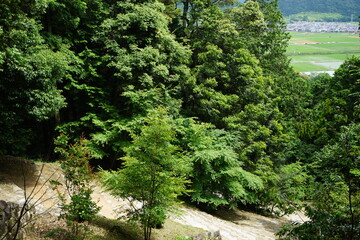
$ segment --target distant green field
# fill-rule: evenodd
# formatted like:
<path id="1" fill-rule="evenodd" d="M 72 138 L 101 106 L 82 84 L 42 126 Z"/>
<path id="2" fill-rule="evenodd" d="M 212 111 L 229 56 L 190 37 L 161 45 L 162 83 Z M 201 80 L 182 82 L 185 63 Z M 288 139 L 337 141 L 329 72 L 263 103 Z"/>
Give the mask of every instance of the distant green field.
<path id="1" fill-rule="evenodd" d="M 296 71 L 303 72 L 321 71 L 330 71 L 330 69 L 326 67 L 320 66 L 316 64 L 309 62 L 295 62 L 297 63 L 293 63 L 292 65 Z"/>
<path id="2" fill-rule="evenodd" d="M 359 51 L 360 53 L 360 44 L 355 42 L 350 42 L 352 43 L 343 43 L 323 44 L 317 44 L 297 45 L 289 45 L 288 49 L 287 50 L 288 53 L 295 53 L 299 52 L 302 53 L 306 52 L 310 53 L 317 52 L 346 52 Z"/>
<path id="3" fill-rule="evenodd" d="M 358 53 L 339 54 L 333 53 L 335 54 L 321 54 L 315 55 L 317 54 L 307 55 L 291 55 L 288 57 L 296 61 L 338 61 L 343 61 L 350 57 L 355 56 L 359 56 L 360 58 L 360 52 L 356 52 Z"/>
<path id="4" fill-rule="evenodd" d="M 359 35 L 355 34 L 347 33 L 319 33 L 295 32 L 291 32 L 291 37 L 290 44 L 294 41 L 304 41 L 304 40 L 322 43 L 333 42 L 359 42 Z"/>
<path id="5" fill-rule="evenodd" d="M 290 41 L 287 49 L 287 53 L 295 70 L 303 72 L 318 71 L 333 71 L 341 65 L 346 58 L 353 56 L 360 56 L 360 39 L 357 34 L 341 33 L 306 33 L 292 32 Z"/>

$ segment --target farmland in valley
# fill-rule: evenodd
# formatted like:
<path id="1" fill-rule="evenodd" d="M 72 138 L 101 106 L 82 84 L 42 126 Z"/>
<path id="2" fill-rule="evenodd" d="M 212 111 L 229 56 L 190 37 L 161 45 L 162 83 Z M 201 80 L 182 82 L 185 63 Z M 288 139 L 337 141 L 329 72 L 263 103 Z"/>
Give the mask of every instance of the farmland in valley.
<path id="1" fill-rule="evenodd" d="M 291 38 L 287 50 L 287 54 L 291 60 L 291 64 L 294 68 L 294 70 L 302 72 L 321 71 L 333 71 L 341 65 L 346 58 L 353 56 L 360 56 L 360 39 L 358 34 L 348 33 L 315 33 L 295 32 L 291 32 Z"/>

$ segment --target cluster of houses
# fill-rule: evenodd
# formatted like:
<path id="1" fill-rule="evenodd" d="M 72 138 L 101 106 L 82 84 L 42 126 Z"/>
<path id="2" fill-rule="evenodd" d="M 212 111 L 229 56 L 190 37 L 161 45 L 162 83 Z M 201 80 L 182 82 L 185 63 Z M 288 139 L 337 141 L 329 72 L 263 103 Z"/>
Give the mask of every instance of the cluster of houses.
<path id="1" fill-rule="evenodd" d="M 335 32 L 354 33 L 358 33 L 359 31 L 359 25 L 357 24 L 348 23 L 334 22 L 308 22 L 301 21 L 297 22 L 291 23 L 287 25 L 287 30 L 293 32 Z"/>

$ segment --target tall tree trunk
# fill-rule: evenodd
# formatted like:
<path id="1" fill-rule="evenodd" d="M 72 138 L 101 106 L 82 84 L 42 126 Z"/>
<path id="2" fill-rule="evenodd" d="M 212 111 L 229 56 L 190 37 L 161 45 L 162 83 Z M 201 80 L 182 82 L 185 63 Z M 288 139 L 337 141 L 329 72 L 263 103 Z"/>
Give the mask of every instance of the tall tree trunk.
<path id="1" fill-rule="evenodd" d="M 187 17 L 189 8 L 189 0 L 184 0 L 183 3 L 183 8 L 182 23 L 184 30 L 188 25 L 188 21 Z"/>
<path id="2" fill-rule="evenodd" d="M 349 207 L 351 218 L 351 226 L 349 240 L 353 240 L 354 230 L 355 222 L 353 209 L 352 202 L 352 195 L 351 197 L 352 191 L 352 185 L 351 187 L 352 182 L 350 179 L 349 186 L 348 195 Z"/>

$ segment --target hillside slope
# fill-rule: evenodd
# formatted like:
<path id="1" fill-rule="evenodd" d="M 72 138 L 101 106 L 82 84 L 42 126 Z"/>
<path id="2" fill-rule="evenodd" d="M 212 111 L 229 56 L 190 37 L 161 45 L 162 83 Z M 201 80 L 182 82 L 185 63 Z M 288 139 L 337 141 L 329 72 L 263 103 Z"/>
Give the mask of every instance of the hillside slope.
<path id="1" fill-rule="evenodd" d="M 24 202 L 24 191 L 29 195 L 34 187 L 36 188 L 35 192 L 34 202 L 41 198 L 36 207 L 36 211 L 42 219 L 48 218 L 48 214 L 57 216 L 60 211 L 58 207 L 59 202 L 56 196 L 56 192 L 52 188 L 49 180 L 63 181 L 63 176 L 58 164 L 54 163 L 37 163 L 26 160 L 8 156 L 0 156 L 0 200 L 15 202 L 21 204 Z M 180 214 L 171 216 L 171 220 L 180 224 L 193 227 L 192 229 L 196 229 L 208 231 L 215 231 L 219 230 L 224 240 L 268 240 L 275 239 L 275 233 L 280 229 L 281 225 L 289 221 L 302 221 L 302 219 L 295 215 L 287 218 L 271 218 L 244 211 L 236 210 L 219 210 L 214 216 L 192 207 L 188 207 L 182 206 Z M 125 201 L 115 198 L 103 190 L 100 185 L 95 182 L 93 184 L 94 192 L 92 196 L 93 198 L 101 208 L 100 215 L 109 219 L 115 219 L 124 213 L 124 210 L 128 207 Z M 155 231 L 155 236 L 160 236 L 166 234 L 170 229 L 161 229 Z M 192 232 L 193 235 L 199 232 Z M 161 239 L 168 239 L 166 237 Z"/>
<path id="2" fill-rule="evenodd" d="M 303 12 L 309 12 L 332 13 L 338 13 L 344 16 L 348 20 L 350 20 L 352 14 L 355 21 L 356 21 L 358 16 L 360 12 L 360 1 L 356 0 L 341 0 L 343 1 L 335 0 L 279 0 L 279 7 L 284 16 L 287 16 Z"/>
<path id="3" fill-rule="evenodd" d="M 337 13 L 343 15 L 343 21 L 349 21 L 353 18 L 354 21 L 358 21 L 358 19 L 360 12 L 360 0 L 340 0 L 342 1 L 336 0 L 278 0 L 278 4 L 280 10 L 284 16 L 288 16 L 300 13 L 307 12 L 332 13 Z M 246 0 L 238 0 L 240 3 L 244 3 Z"/>

